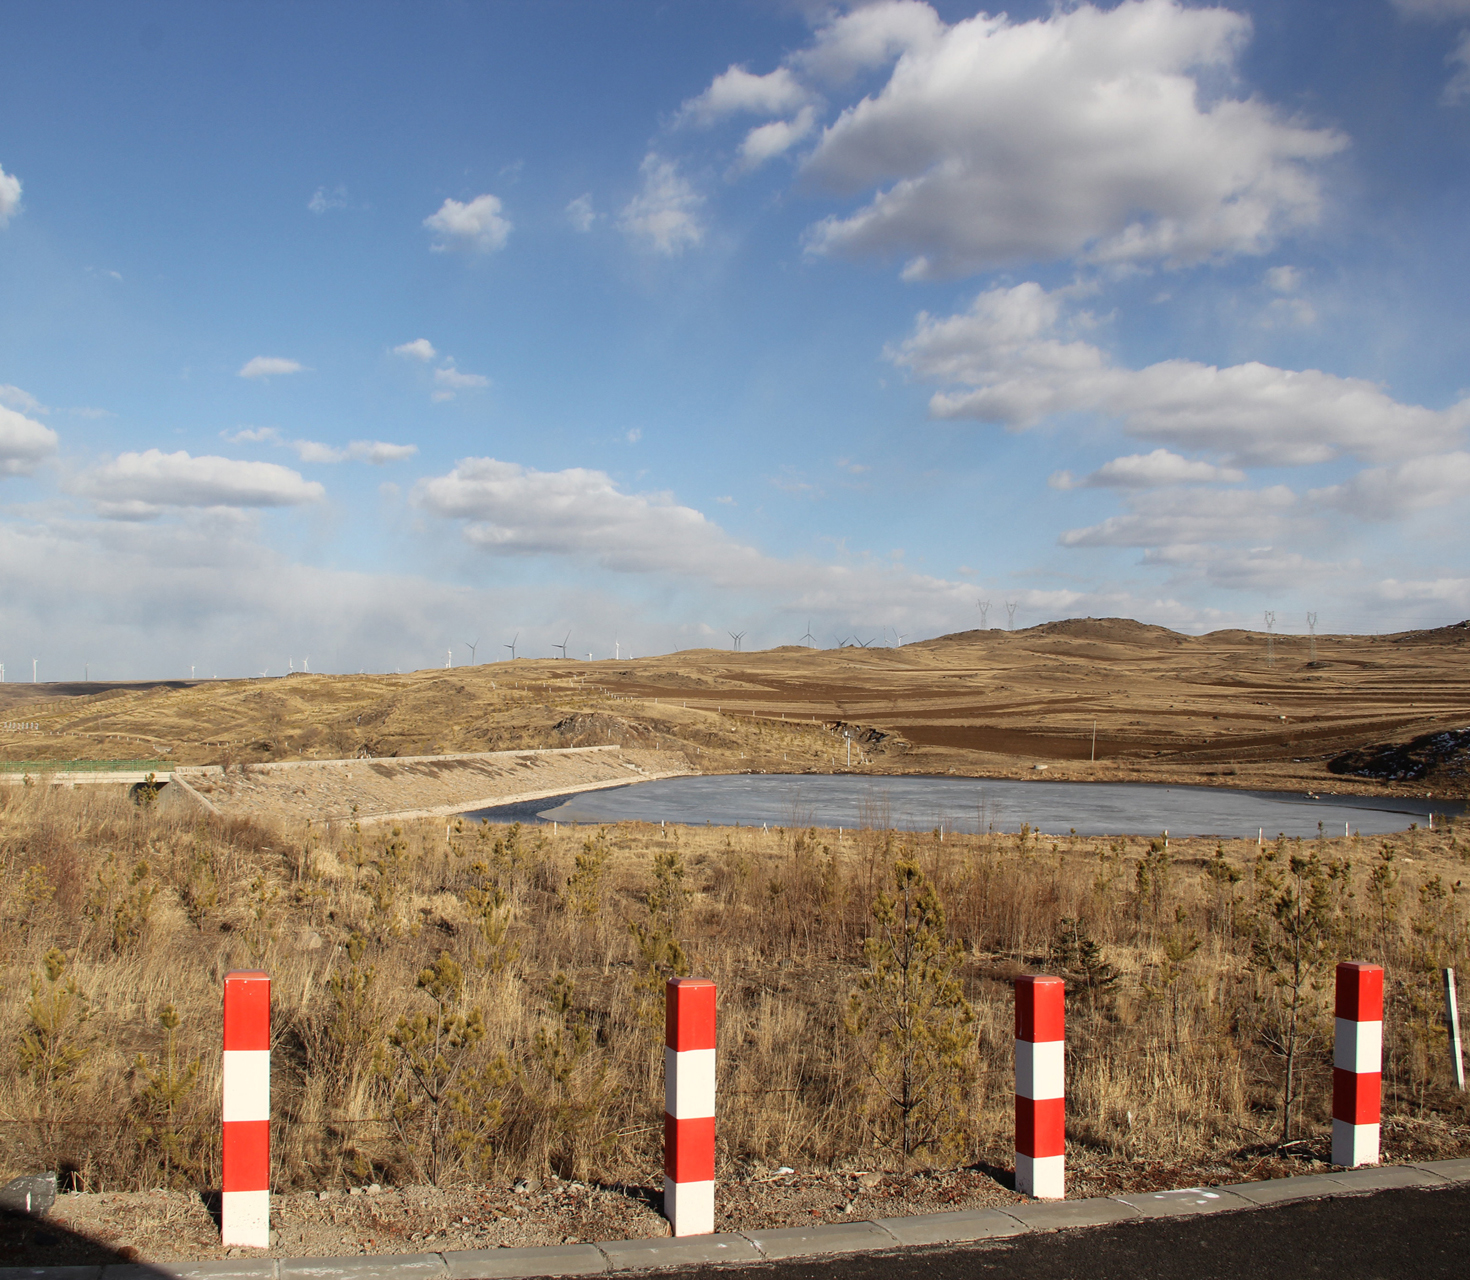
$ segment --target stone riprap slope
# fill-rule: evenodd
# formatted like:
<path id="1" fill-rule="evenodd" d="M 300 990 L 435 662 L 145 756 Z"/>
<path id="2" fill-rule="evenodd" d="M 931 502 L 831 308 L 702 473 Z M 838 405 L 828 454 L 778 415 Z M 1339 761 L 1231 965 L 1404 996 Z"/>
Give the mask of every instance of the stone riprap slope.
<path id="1" fill-rule="evenodd" d="M 172 774 L 180 792 L 173 800 L 182 803 L 186 797 L 225 817 L 268 817 L 290 821 L 379 821 L 448 815 L 473 808 L 532 800 L 576 791 L 604 788 L 691 772 L 680 756 L 612 747 L 589 747 L 382 759 L 359 759 L 248 764 L 225 769 L 218 766 L 183 767 Z"/>

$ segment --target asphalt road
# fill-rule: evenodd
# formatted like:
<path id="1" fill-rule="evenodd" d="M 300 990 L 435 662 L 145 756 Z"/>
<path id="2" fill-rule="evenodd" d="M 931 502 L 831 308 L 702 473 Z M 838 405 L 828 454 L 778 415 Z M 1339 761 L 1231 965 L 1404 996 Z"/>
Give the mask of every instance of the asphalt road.
<path id="1" fill-rule="evenodd" d="M 739 1268 L 740 1280 L 1015 1280 L 1230 1280 L 1241 1277 L 1295 1280 L 1416 1280 L 1444 1277 L 1470 1280 L 1470 1185 L 1431 1190 L 1395 1190 L 1184 1219 L 1158 1219 L 1030 1236 L 974 1246 L 765 1264 Z M 700 1268 L 662 1274 L 701 1280 L 731 1280 L 728 1269 Z"/>

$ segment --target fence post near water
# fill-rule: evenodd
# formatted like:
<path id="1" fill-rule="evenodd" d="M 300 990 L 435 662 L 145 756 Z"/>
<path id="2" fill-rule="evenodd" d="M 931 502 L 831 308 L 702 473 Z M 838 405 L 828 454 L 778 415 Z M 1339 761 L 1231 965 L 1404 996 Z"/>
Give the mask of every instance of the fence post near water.
<path id="1" fill-rule="evenodd" d="M 1015 1143 L 1016 1191 L 1042 1199 L 1063 1199 L 1065 1194 L 1064 1067 L 1065 984 L 1061 978 L 1046 976 L 1024 976 L 1015 981 Z"/>
<path id="2" fill-rule="evenodd" d="M 1380 1162 L 1381 1081 L 1384 971 L 1380 965 L 1343 961 L 1336 968 L 1332 1144 L 1332 1164 L 1350 1167 Z"/>
<path id="3" fill-rule="evenodd" d="M 664 1212 L 675 1236 L 703 1234 L 714 1231 L 716 1044 L 716 985 L 708 979 L 672 978 L 666 987 Z"/>
<path id="4" fill-rule="evenodd" d="M 222 1088 L 222 1166 L 221 1237 L 225 1246 L 269 1247 L 270 1097 L 270 978 L 263 971 L 230 971 L 224 981 Z"/>

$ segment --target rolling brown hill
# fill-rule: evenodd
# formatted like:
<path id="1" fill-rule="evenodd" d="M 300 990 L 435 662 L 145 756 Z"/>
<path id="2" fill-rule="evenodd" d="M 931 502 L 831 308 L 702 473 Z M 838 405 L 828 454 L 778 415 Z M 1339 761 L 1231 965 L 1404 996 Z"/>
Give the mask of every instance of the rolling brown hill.
<path id="1" fill-rule="evenodd" d="M 1059 621 L 1019 631 L 968 631 L 891 649 L 810 650 L 792 646 L 752 653 L 694 650 L 634 660 L 588 662 L 534 659 L 398 675 L 300 675 L 271 679 L 123 684 L 0 684 L 0 725 L 0 741 L 0 758 L 15 761 L 146 757 L 192 764 L 400 756 L 610 743 L 682 754 L 690 766 L 710 771 L 828 771 L 847 767 L 847 733 L 853 734 L 852 768 L 865 771 L 1016 775 L 1046 766 L 1050 776 L 1147 779 L 1322 790 L 1426 790 L 1425 778 L 1352 777 L 1328 770 L 1329 761 L 1352 752 L 1470 726 L 1470 624 L 1384 636 L 1318 636 L 1314 663 L 1306 636 L 1275 636 L 1269 664 L 1265 634 L 1232 630 L 1191 637 L 1129 619 Z M 1464 773 L 1439 769 L 1437 794 L 1464 794 Z"/>

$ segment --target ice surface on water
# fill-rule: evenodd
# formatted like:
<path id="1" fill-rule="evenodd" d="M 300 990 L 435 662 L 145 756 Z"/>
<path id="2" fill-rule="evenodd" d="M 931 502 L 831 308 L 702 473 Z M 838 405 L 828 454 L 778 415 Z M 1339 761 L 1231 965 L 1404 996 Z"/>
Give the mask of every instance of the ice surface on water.
<path id="1" fill-rule="evenodd" d="M 667 821 L 687 824 L 846 827 L 891 827 L 916 830 L 1017 831 L 1024 822 L 1050 835 L 1091 835 L 1168 832 L 1173 836 L 1206 835 L 1233 838 L 1318 835 L 1344 835 L 1345 826 L 1369 836 L 1428 824 L 1429 814 L 1460 814 L 1465 805 L 1454 801 L 1233 790 L 1220 788 L 1124 783 L 1051 782 L 943 777 L 857 777 L 849 775 L 717 775 L 659 780 L 516 807 L 515 818 L 565 822 Z M 480 811 L 485 816 L 510 817 L 503 809 Z"/>

